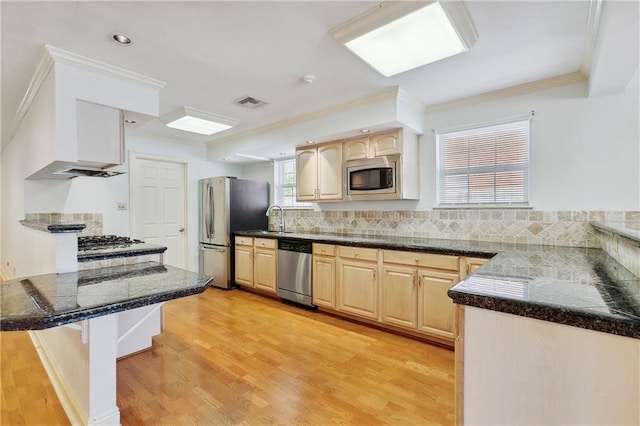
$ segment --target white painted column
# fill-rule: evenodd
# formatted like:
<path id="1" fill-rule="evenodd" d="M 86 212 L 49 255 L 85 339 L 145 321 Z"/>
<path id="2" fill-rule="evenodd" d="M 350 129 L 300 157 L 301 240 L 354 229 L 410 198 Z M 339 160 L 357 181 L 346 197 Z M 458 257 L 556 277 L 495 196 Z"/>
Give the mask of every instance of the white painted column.
<path id="1" fill-rule="evenodd" d="M 120 413 L 116 403 L 116 363 L 118 323 L 116 313 L 87 320 L 79 323 L 42 330 L 29 332 L 37 351 L 59 399 L 71 423 L 75 425 L 120 425 Z"/>

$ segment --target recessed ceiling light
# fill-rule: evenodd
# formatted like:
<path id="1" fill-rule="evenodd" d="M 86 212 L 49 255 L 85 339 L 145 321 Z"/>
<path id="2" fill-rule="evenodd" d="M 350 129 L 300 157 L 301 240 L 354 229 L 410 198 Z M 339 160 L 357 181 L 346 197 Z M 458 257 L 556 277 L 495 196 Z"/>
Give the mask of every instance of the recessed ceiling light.
<path id="1" fill-rule="evenodd" d="M 180 130 L 187 131 L 204 135 L 209 135 L 226 130 L 233 127 L 239 123 L 239 121 L 218 115 L 188 107 L 182 107 L 177 110 L 160 118 L 160 119 L 166 126 Z"/>
<path id="2" fill-rule="evenodd" d="M 360 132 L 364 134 L 370 133 L 371 130 L 369 129 L 362 129 Z"/>
<path id="3" fill-rule="evenodd" d="M 312 140 L 307 140 L 306 143 L 309 144 L 313 144 L 316 142 Z"/>
<path id="4" fill-rule="evenodd" d="M 383 75 L 389 77 L 466 51 L 477 41 L 477 34 L 462 2 L 431 2 L 426 5 L 422 2 L 385 1 L 381 4 L 359 16 L 333 29 L 330 33 L 351 51 Z"/>
<path id="5" fill-rule="evenodd" d="M 130 38 L 122 34 L 113 34 L 112 37 L 112 39 L 116 42 L 120 44 L 125 44 L 123 45 L 131 44 L 131 42 L 132 42 Z"/>

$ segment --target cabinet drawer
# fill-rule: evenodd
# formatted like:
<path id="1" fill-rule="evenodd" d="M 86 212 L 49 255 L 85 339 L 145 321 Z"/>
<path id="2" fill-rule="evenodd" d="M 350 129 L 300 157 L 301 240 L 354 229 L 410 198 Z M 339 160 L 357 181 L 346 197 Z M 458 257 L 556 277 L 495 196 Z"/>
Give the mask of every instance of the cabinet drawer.
<path id="1" fill-rule="evenodd" d="M 451 256 L 434 254 L 428 253 L 410 252 L 387 250 L 383 250 L 383 263 L 392 263 L 422 267 L 451 270 L 452 271 L 458 271 L 459 259 L 457 256 Z"/>
<path id="2" fill-rule="evenodd" d="M 247 245 L 252 246 L 253 244 L 253 238 L 251 237 L 245 237 L 237 236 L 236 235 L 235 240 L 236 245 Z"/>
<path id="3" fill-rule="evenodd" d="M 348 258 L 360 260 L 371 261 L 377 261 L 377 249 L 363 248 L 359 247 L 355 247 L 339 246 L 339 256 L 342 258 Z"/>
<path id="4" fill-rule="evenodd" d="M 254 241 L 254 246 L 257 247 L 275 249 L 277 248 L 277 241 L 278 240 L 274 239 L 255 238 Z"/>
<path id="5" fill-rule="evenodd" d="M 314 255 L 318 255 L 335 256 L 336 252 L 336 247 L 337 246 L 333 245 L 318 243 L 313 243 L 313 253 Z"/>

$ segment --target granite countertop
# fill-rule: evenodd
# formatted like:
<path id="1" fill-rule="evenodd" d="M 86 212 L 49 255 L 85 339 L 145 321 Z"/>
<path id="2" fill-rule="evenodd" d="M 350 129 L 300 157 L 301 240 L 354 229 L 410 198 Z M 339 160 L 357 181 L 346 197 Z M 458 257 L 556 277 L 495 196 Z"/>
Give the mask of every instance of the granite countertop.
<path id="1" fill-rule="evenodd" d="M 455 303 L 487 309 L 634 338 L 640 338 L 640 278 L 635 276 L 602 250 L 598 249 L 562 247 L 483 242 L 402 237 L 375 237 L 329 234 L 264 232 L 260 231 L 242 231 L 235 234 L 254 237 L 298 239 L 334 244 L 416 251 L 422 251 L 445 254 L 492 258 L 472 275 L 448 291 Z"/>
<path id="2" fill-rule="evenodd" d="M 82 223 L 70 224 L 61 224 L 54 223 L 52 224 L 48 223 L 36 222 L 24 220 L 18 221 L 24 226 L 45 232 L 54 233 L 69 233 L 80 232 L 86 228 L 86 224 Z"/>
<path id="3" fill-rule="evenodd" d="M 0 331 L 45 329 L 100 316 L 158 303 L 203 292 L 211 284 L 211 277 L 206 276 L 154 262 L 141 263 L 60 274 L 50 274 L 14 279 L 0 284 Z"/>
<path id="4" fill-rule="evenodd" d="M 163 253 L 167 250 L 167 247 L 163 246 L 145 243 L 133 243 L 129 244 L 125 244 L 114 247 L 106 247 L 97 249 L 83 250 L 80 249 L 77 256 L 78 262 L 85 262 L 108 259 L 126 257 L 138 256 Z"/>
<path id="5" fill-rule="evenodd" d="M 327 233 L 316 234 L 312 233 L 304 233 L 260 231 L 234 231 L 235 235 L 252 237 L 286 239 L 301 240 L 340 245 L 362 247 L 427 252 L 450 255 L 459 255 L 490 258 L 500 251 L 507 249 L 514 249 L 518 245 L 506 243 L 497 243 L 478 241 L 452 240 L 421 238 L 387 236 L 389 237 L 379 237 L 355 235 L 347 235 Z"/>

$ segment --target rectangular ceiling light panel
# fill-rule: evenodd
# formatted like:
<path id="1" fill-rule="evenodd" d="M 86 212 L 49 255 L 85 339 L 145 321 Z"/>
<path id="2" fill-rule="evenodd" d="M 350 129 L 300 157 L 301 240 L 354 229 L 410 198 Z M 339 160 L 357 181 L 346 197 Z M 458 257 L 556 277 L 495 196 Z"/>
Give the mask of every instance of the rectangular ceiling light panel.
<path id="1" fill-rule="evenodd" d="M 365 19 L 382 22 L 379 26 L 358 36 L 358 28 L 351 31 L 343 27 L 333 33 L 350 50 L 386 77 L 392 76 L 466 51 L 475 41 L 475 29 L 458 31 L 440 2 L 434 2 L 397 18 L 398 7 L 392 2 L 388 2 L 387 10 L 383 7 L 373 10 Z M 455 6 L 458 10 L 453 12 L 459 13 L 461 7 L 464 14 L 461 24 L 471 25 L 463 6 L 460 4 Z M 340 39 L 337 33 L 357 35 L 348 40 Z M 463 40 L 460 35 L 465 33 L 474 35 L 473 40 Z M 360 23 L 356 20 L 350 25 L 357 26 L 369 25 Z M 385 20 L 384 13 L 388 13 L 390 17 Z M 380 14 L 380 17 L 372 18 L 373 14 Z"/>
<path id="2" fill-rule="evenodd" d="M 238 124 L 239 122 L 228 118 L 187 107 L 182 107 L 177 110 L 163 117 L 162 120 L 166 126 L 176 129 L 204 135 L 209 135 L 226 130 Z"/>

